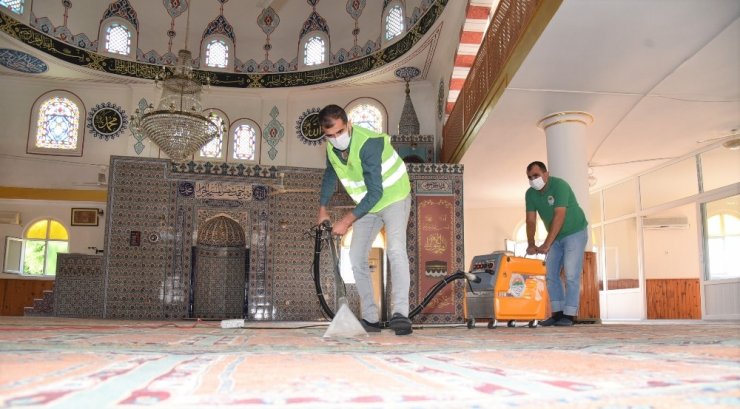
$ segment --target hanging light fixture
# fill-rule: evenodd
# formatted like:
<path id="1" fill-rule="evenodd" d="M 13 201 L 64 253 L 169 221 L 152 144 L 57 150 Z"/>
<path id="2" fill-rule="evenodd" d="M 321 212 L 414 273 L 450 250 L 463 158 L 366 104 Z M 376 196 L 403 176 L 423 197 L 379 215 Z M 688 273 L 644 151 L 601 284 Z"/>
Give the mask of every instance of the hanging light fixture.
<path id="1" fill-rule="evenodd" d="M 179 51 L 177 65 L 173 71 L 168 71 L 163 68 L 163 73 L 155 78 L 155 87 L 161 84 L 162 92 L 159 104 L 155 110 L 153 103 L 142 110 L 136 109 L 135 113 L 131 118 L 130 130 L 138 137 L 147 137 L 151 140 L 174 161 L 183 161 L 200 149 L 213 139 L 225 132 L 214 114 L 205 115 L 200 101 L 203 85 L 195 76 L 192 67 L 192 54 L 187 48 L 187 41 L 190 11 L 188 7 L 188 21 L 186 30 L 185 49 Z M 211 85 L 207 78 L 207 85 Z"/>

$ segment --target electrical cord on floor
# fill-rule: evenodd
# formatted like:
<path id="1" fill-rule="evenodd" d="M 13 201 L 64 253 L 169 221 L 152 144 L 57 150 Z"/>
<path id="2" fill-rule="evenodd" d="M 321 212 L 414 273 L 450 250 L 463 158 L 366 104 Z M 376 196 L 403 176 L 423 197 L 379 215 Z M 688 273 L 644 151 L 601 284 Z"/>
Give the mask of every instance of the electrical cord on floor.
<path id="1" fill-rule="evenodd" d="M 250 326 L 244 326 L 240 329 L 245 329 L 268 330 L 278 330 L 289 329 L 287 330 L 299 329 L 320 328 L 327 327 L 330 323 L 329 322 L 325 323 L 315 324 L 309 325 L 290 327 L 272 327 Z"/>

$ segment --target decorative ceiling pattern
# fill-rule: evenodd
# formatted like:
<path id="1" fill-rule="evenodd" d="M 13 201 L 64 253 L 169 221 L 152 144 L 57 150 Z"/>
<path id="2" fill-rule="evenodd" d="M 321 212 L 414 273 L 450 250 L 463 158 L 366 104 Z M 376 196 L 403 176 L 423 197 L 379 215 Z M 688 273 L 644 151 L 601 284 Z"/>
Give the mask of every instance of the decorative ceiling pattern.
<path id="1" fill-rule="evenodd" d="M 419 42 L 440 17 L 448 0 L 420 0 L 410 21 L 414 23 L 400 39 L 381 49 L 377 45 L 381 42 L 369 40 L 362 49 L 353 46 L 350 52 L 342 48 L 335 54 L 328 66 L 311 70 L 298 71 L 295 57 L 291 61 L 281 58 L 274 64 L 269 59 L 270 44 L 275 34 L 284 24 L 276 25 L 280 18 L 278 14 L 253 26 L 263 33 L 266 28 L 270 33 L 264 47 L 265 58 L 261 64 L 252 59 L 244 63 L 235 58 L 234 72 L 222 71 L 215 72 L 196 70 L 196 74 L 204 79 L 208 76 L 211 84 L 216 86 L 269 88 L 314 85 L 351 77 L 379 68 L 401 57 Z M 55 26 L 48 17 L 36 18 L 33 9 L 31 14 L 29 27 L 7 14 L 0 12 L 0 30 L 22 42 L 61 60 L 84 67 L 104 72 L 145 79 L 153 79 L 162 69 L 156 65 L 172 65 L 177 60 L 170 50 L 161 57 L 155 50 L 144 53 L 138 48 L 137 62 L 97 53 L 98 44 L 83 33 L 75 34 L 66 26 Z M 106 13 L 115 13 L 119 17 L 126 15 L 127 19 L 138 18 L 139 37 L 145 37 L 144 29 L 150 26 L 140 17 L 149 13 L 136 12 L 128 1 L 120 0 L 113 3 L 106 9 Z M 160 13 L 181 18 L 187 14 L 182 4 L 172 0 L 164 0 L 158 7 L 164 6 Z M 171 40 L 175 35 L 174 24 L 171 20 L 162 30 Z M 354 19 L 340 7 L 339 12 L 354 24 Z M 297 51 L 295 45 L 291 47 L 282 47 L 281 52 Z M 235 41 L 244 42 L 235 33 Z M 299 39 L 294 36 L 293 45 Z M 346 40 L 354 42 L 354 37 Z M 376 34 L 380 27 L 375 27 Z"/>
<path id="2" fill-rule="evenodd" d="M 311 32 L 317 31 L 321 31 L 329 35 L 329 27 L 326 20 L 320 15 L 316 12 L 315 7 L 316 3 L 312 3 L 313 7 L 313 10 L 306 21 L 303 24 L 299 37 L 301 39 L 307 34 Z M 310 4 L 312 1 L 308 0 Z"/>
<path id="3" fill-rule="evenodd" d="M 307 0 L 302 6 L 296 0 L 272 0 L 266 8 L 261 8 L 252 2 L 230 2 L 218 0 L 204 0 L 196 2 L 181 0 L 118 0 L 107 3 L 96 0 L 74 0 L 75 8 L 70 0 L 63 0 L 61 8 L 51 1 L 32 3 L 28 25 L 48 36 L 80 49 L 103 54 L 98 43 L 100 29 L 105 20 L 114 17 L 130 22 L 137 34 L 133 39 L 134 61 L 160 65 L 176 65 L 176 50 L 182 47 L 182 37 L 187 38 L 186 25 L 191 31 L 204 34 L 194 36 L 198 42 L 213 34 L 224 35 L 234 43 L 232 68 L 227 71 L 238 73 L 279 73 L 302 70 L 298 60 L 300 50 L 296 46 L 302 37 L 311 32 L 335 33 L 329 38 L 327 62 L 331 65 L 342 64 L 376 54 L 381 48 L 381 16 L 387 3 L 347 0 L 345 8 L 337 8 L 330 2 Z M 449 0 L 405 0 L 407 27 L 415 27 L 433 9 L 442 10 Z M 193 51 L 195 68 L 200 68 L 202 58 L 198 45 L 192 41 L 185 46 Z M 261 30 L 267 38 L 259 38 Z M 265 58 L 257 57 L 264 52 Z"/>
<path id="4" fill-rule="evenodd" d="M 139 28 L 139 23 L 136 12 L 130 4 L 128 0 L 119 0 L 110 4 L 103 15 L 102 20 L 105 20 L 112 17 L 119 17 L 124 19 L 130 22 L 134 27 Z"/>
<path id="5" fill-rule="evenodd" d="M 219 34 L 223 35 L 227 37 L 236 45 L 236 37 L 232 25 L 227 21 L 225 17 L 221 14 L 208 25 L 204 31 L 202 37 L 204 40 L 208 37 L 214 34 Z"/>

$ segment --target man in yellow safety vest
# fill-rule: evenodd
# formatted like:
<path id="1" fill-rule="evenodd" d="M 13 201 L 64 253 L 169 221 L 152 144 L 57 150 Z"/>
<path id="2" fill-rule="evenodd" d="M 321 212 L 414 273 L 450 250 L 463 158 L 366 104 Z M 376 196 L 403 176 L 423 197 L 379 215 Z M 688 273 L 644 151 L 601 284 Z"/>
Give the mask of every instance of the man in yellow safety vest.
<path id="1" fill-rule="evenodd" d="M 381 328 L 379 321 L 379 308 L 375 301 L 369 271 L 368 258 L 372 243 L 382 227 L 385 226 L 387 253 L 391 269 L 392 291 L 392 316 L 389 325 L 396 335 L 407 335 L 413 332 L 409 315 L 409 293 L 410 277 L 406 241 L 407 229 L 411 200 L 409 179 L 404 162 L 392 146 L 388 135 L 379 133 L 351 124 L 344 109 L 336 105 L 328 105 L 319 112 L 319 121 L 327 141 L 327 166 L 323 177 L 318 218 L 319 223 L 330 219 L 326 207 L 335 189 L 337 180 L 341 183 L 356 205 L 352 211 L 348 212 L 333 225 L 332 233 L 343 236 L 352 225 L 353 231 L 350 247 L 350 259 L 361 303 L 361 323 L 368 332 L 379 332 Z"/>

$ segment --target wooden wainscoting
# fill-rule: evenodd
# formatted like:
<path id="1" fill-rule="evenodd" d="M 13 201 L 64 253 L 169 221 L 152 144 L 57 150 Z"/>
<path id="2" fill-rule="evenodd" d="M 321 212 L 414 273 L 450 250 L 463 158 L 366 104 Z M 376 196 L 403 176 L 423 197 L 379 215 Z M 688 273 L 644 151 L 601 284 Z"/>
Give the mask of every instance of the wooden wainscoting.
<path id="1" fill-rule="evenodd" d="M 700 284 L 699 279 L 646 279 L 646 285 L 647 307 L 647 319 L 701 319 L 700 288 Z"/>
<path id="2" fill-rule="evenodd" d="M 54 280 L 30 279 L 0 279 L 0 315 L 5 316 L 24 316 L 24 307 L 28 307 L 33 306 L 33 299 L 42 298 L 44 290 L 53 290 Z"/>
<path id="3" fill-rule="evenodd" d="M 579 321 L 600 322 L 600 307 L 596 253 L 587 251 L 584 254 L 579 307 L 579 309 L 577 317 Z"/>

